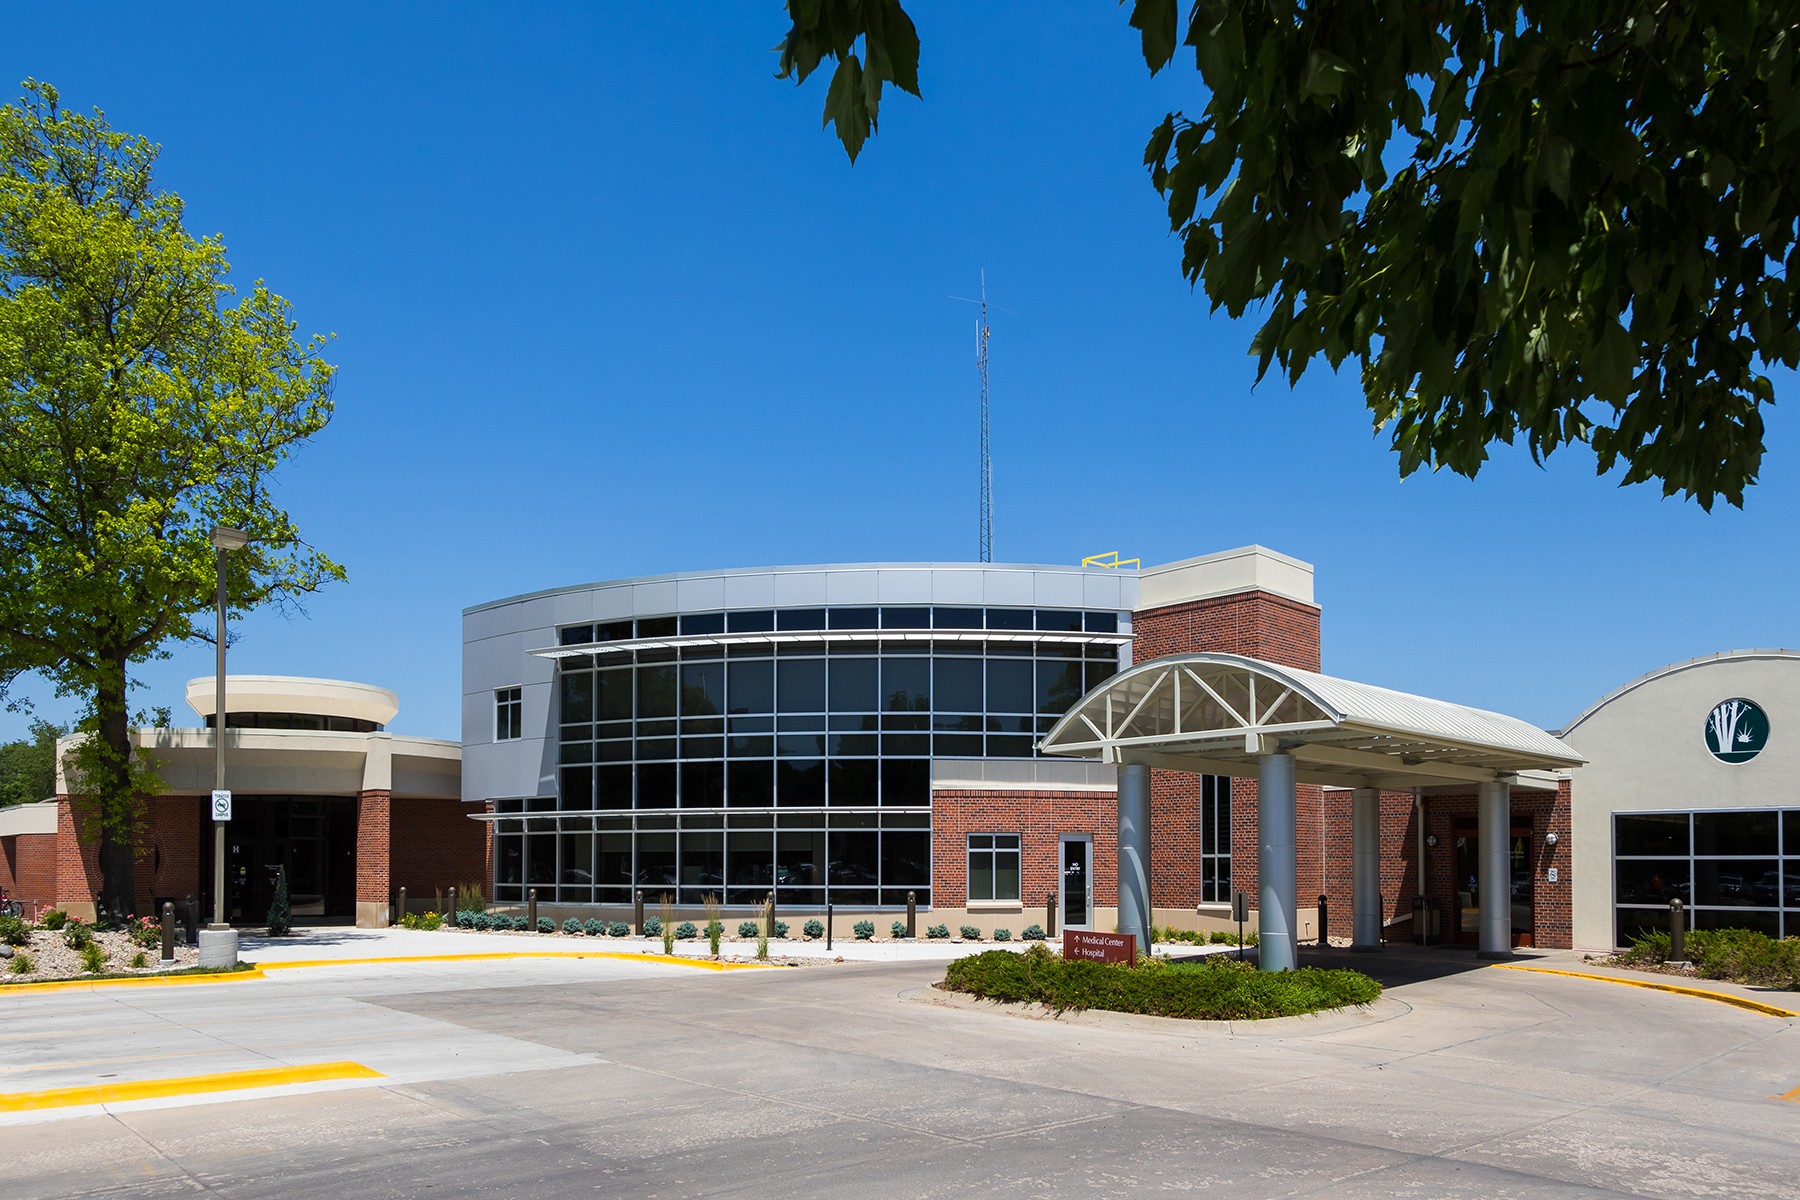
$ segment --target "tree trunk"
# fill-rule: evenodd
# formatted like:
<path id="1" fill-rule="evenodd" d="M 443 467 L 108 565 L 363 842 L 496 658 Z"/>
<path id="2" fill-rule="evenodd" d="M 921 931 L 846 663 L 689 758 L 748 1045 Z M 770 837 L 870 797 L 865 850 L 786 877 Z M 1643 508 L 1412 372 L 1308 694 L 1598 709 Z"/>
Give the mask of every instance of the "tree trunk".
<path id="1" fill-rule="evenodd" d="M 133 751 L 126 694 L 126 656 L 122 654 L 108 656 L 102 661 L 95 694 L 93 735 L 101 744 L 100 753 L 91 760 L 92 768 L 84 782 L 98 811 L 100 840 L 99 863 L 102 877 L 101 896 L 107 911 L 115 917 L 135 911 L 133 835 L 136 823 L 137 804 L 131 767 Z"/>

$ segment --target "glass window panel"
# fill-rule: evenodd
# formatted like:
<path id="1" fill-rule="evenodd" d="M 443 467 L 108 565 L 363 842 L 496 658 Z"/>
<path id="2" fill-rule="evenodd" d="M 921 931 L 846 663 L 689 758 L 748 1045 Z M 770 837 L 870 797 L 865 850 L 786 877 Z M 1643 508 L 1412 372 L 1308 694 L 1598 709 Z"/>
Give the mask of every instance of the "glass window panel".
<path id="1" fill-rule="evenodd" d="M 776 627 L 774 610 L 743 610 L 726 613 L 726 627 L 728 632 L 760 632 L 772 630 Z"/>
<path id="2" fill-rule="evenodd" d="M 722 660 L 696 662 L 684 662 L 681 667 L 681 712 L 688 716 L 708 716 L 723 715 L 725 699 L 725 665 Z"/>
<path id="3" fill-rule="evenodd" d="M 1694 855 L 1770 855 L 1778 853 L 1777 814 L 1771 810 L 1750 812 L 1695 812 L 1694 817 Z"/>
<path id="4" fill-rule="evenodd" d="M 637 716 L 641 719 L 650 718 L 673 717 L 676 713 L 677 687 L 677 668 L 672 664 L 663 665 L 641 666 L 637 668 Z"/>
<path id="5" fill-rule="evenodd" d="M 1775 911 L 1695 909 L 1691 913 L 1691 929 L 1746 929 L 1763 933 L 1772 938 L 1780 938 L 1780 913 Z M 1664 928 L 1668 927 L 1664 914 Z"/>
<path id="6" fill-rule="evenodd" d="M 932 726 L 935 730 L 957 732 L 980 732 L 985 726 L 984 718 L 976 714 L 952 714 L 938 713 L 932 717 Z"/>
<path id="7" fill-rule="evenodd" d="M 1118 670 L 1116 661 L 1108 661 L 1098 662 L 1090 660 L 1085 665 L 1084 680 L 1086 689 L 1090 691 L 1097 687 L 1115 674 Z"/>
<path id="8" fill-rule="evenodd" d="M 637 622 L 637 637 L 642 638 L 674 637 L 678 632 L 678 619 L 674 616 L 639 618 Z"/>
<path id="9" fill-rule="evenodd" d="M 1029 609 L 988 608 L 986 612 L 986 627 L 990 629 L 1005 630 L 1029 630 L 1033 628 L 1033 611 Z"/>
<path id="10" fill-rule="evenodd" d="M 828 721 L 828 729 L 834 732 L 876 732 L 879 728 L 879 718 L 873 714 L 832 714 Z"/>
<path id="11" fill-rule="evenodd" d="M 821 714 L 783 714 L 776 719 L 776 730 L 781 733 L 823 731 L 826 727 L 826 718 Z"/>
<path id="12" fill-rule="evenodd" d="M 495 841 L 497 883 L 517 885 L 523 881 L 523 838 L 516 834 L 496 834 Z"/>
<path id="13" fill-rule="evenodd" d="M 595 642 L 631 640 L 634 635 L 633 622 L 628 619 L 601 623 L 595 626 Z"/>
<path id="14" fill-rule="evenodd" d="M 1788 909 L 1800 909 L 1800 860 L 1790 859 L 1785 862 L 1785 876 L 1782 891 L 1782 902 Z M 1800 926 L 1795 926 L 1787 936 L 1800 936 Z"/>
<path id="15" fill-rule="evenodd" d="M 671 760 L 677 757 L 677 743 L 674 737 L 658 738 L 640 738 L 635 743 L 635 755 L 638 760 L 657 760 L 662 759 Z"/>
<path id="16" fill-rule="evenodd" d="M 560 695 L 560 719 L 564 724 L 589 722 L 593 719 L 594 677 L 592 672 L 565 673 L 561 676 Z"/>
<path id="17" fill-rule="evenodd" d="M 994 897 L 998 900 L 1016 900 L 1020 898 L 1020 857 L 1016 848 L 1010 852 L 996 852 L 994 856 Z"/>
<path id="18" fill-rule="evenodd" d="M 737 905 L 762 903 L 774 885 L 774 832 L 765 830 L 745 831 L 732 830 L 726 834 L 727 889 L 724 903 Z"/>
<path id="19" fill-rule="evenodd" d="M 997 657 L 1019 658 L 1030 659 L 1036 654 L 1051 654 L 1059 648 L 1048 646 L 1035 646 L 1029 642 L 991 642 L 986 644 L 986 653 L 990 658 Z"/>
<path id="20" fill-rule="evenodd" d="M 878 763 L 871 759 L 835 759 L 830 762 L 830 803 L 833 807 L 872 806 L 878 804 Z"/>
<path id="21" fill-rule="evenodd" d="M 632 836 L 629 831 L 604 830 L 596 836 L 596 878 L 598 883 L 613 886 L 632 884 Z"/>
<path id="22" fill-rule="evenodd" d="M 1034 711 L 1032 664 L 1028 661 L 991 660 L 986 664 L 987 710 L 991 712 L 1026 713 Z"/>
<path id="23" fill-rule="evenodd" d="M 1684 856 L 1689 853 L 1689 815 L 1685 813 L 1658 813 L 1654 814 L 1615 814 L 1615 850 L 1615 855 Z"/>
<path id="24" fill-rule="evenodd" d="M 922 887 L 930 884 L 930 836 L 927 832 L 911 831 L 900 832 L 889 829 L 883 831 L 881 837 L 881 881 L 884 887 Z"/>
<path id="25" fill-rule="evenodd" d="M 831 629 L 873 630 L 879 627 L 878 610 L 872 607 L 833 607 L 828 612 L 828 624 Z"/>
<path id="26" fill-rule="evenodd" d="M 1783 854 L 1794 857 L 1800 857 L 1800 809 L 1789 809 L 1783 813 Z"/>
<path id="27" fill-rule="evenodd" d="M 684 760 L 711 758 L 716 759 L 724 756 L 724 738 L 715 736 L 684 736 L 680 742 L 680 757 Z"/>
<path id="28" fill-rule="evenodd" d="M 756 716 L 752 717 L 732 717 L 729 721 L 729 728 L 732 733 L 765 733 L 772 732 L 774 728 L 774 718 L 767 716 Z"/>
<path id="29" fill-rule="evenodd" d="M 874 734 L 831 734 L 828 740 L 828 757 L 852 757 L 856 756 L 873 757 L 879 753 L 879 738 Z"/>
<path id="30" fill-rule="evenodd" d="M 970 735 L 953 735 L 939 734 L 934 736 L 934 753 L 940 757 L 981 757 L 983 753 L 983 739 L 980 734 Z"/>
<path id="31" fill-rule="evenodd" d="M 780 660 L 777 664 L 777 712 L 821 712 L 825 710 L 825 694 L 826 664 L 824 659 Z"/>
<path id="32" fill-rule="evenodd" d="M 821 830 L 783 830 L 776 833 L 777 891 L 779 900 L 791 904 L 823 904 L 827 857 L 825 832 Z"/>
<path id="33" fill-rule="evenodd" d="M 601 721 L 628 719 L 633 715 L 632 700 L 633 670 L 628 667 L 599 670 L 595 673 L 596 699 L 596 716 Z"/>
<path id="34" fill-rule="evenodd" d="M 985 727 L 989 733 L 1032 733 L 1036 720 L 1028 716 L 999 715 L 986 717 Z"/>
<path id="35" fill-rule="evenodd" d="M 761 714 L 774 712 L 774 664 L 771 659 L 734 660 L 728 666 L 728 695 L 729 713 Z"/>
<path id="36" fill-rule="evenodd" d="M 660 888 L 673 888 L 678 882 L 676 843 L 676 835 L 672 832 L 639 833 L 637 849 L 637 884 L 645 889 L 647 903 L 656 904 Z"/>
<path id="37" fill-rule="evenodd" d="M 592 625 L 579 625 L 562 628 L 559 632 L 559 644 L 564 646 L 583 645 L 592 642 L 594 630 Z"/>
<path id="38" fill-rule="evenodd" d="M 720 808 L 724 806 L 725 764 L 719 761 L 689 761 L 682 762 L 680 772 L 680 805 L 685 808 Z"/>
<path id="39" fill-rule="evenodd" d="M 591 885 L 593 881 L 593 858 L 594 838 L 591 832 L 561 834 L 561 858 L 559 883 L 566 885 Z M 565 895 L 564 900 L 570 899 Z"/>
<path id="40" fill-rule="evenodd" d="M 774 804 L 774 764 L 768 760 L 756 761 L 733 761 L 728 766 L 728 803 L 735 808 L 767 808 Z"/>
<path id="41" fill-rule="evenodd" d="M 928 712 L 930 708 L 930 686 L 931 662 L 929 658 L 909 658 L 885 659 L 881 662 L 882 709 L 888 712 Z"/>
<path id="42" fill-rule="evenodd" d="M 750 736 L 733 736 L 727 739 L 727 755 L 733 758 L 767 758 L 774 753 L 774 738 L 764 735 L 752 735 Z"/>
<path id="43" fill-rule="evenodd" d="M 826 626 L 826 614 L 823 608 L 809 608 L 807 609 L 781 609 L 776 611 L 776 621 L 777 629 L 802 631 L 811 630 L 823 630 Z"/>
<path id="44" fill-rule="evenodd" d="M 860 811 L 834 810 L 829 815 L 828 826 L 833 830 L 856 829 L 878 829 L 881 823 L 881 815 L 874 811 Z"/>
<path id="45" fill-rule="evenodd" d="M 858 890 L 873 887 L 879 883 L 879 834 L 872 830 L 866 831 L 832 831 L 829 836 L 829 881 L 832 886 L 834 900 L 840 902 L 858 902 L 855 897 L 845 894 L 840 889 Z"/>
<path id="46" fill-rule="evenodd" d="M 975 630 L 983 629 L 983 609 L 977 608 L 938 607 L 933 609 L 933 626 L 938 629 Z"/>
<path id="47" fill-rule="evenodd" d="M 556 836 L 552 833 L 528 833 L 525 838 L 526 882 L 531 885 L 554 885 L 556 876 Z"/>
<path id="48" fill-rule="evenodd" d="M 994 867 L 991 853 L 975 853 L 970 854 L 969 871 L 969 900 L 974 901 L 992 901 L 994 897 Z"/>
<path id="49" fill-rule="evenodd" d="M 1725 860 L 1696 859 L 1694 866 L 1695 874 L 1693 904 L 1699 906 L 1755 907 L 1766 903 L 1757 896 L 1754 884 L 1778 866 L 1774 860 Z"/>
<path id="50" fill-rule="evenodd" d="M 683 889 L 680 899 L 686 903 L 700 903 L 706 893 L 717 893 L 722 889 L 724 882 L 724 833 L 716 830 L 684 831 L 680 836 L 680 876 Z"/>
<path id="51" fill-rule="evenodd" d="M 1689 859 L 1647 860 L 1629 859 L 1616 862 L 1616 878 L 1615 901 L 1622 904 L 1657 904 L 1666 906 L 1670 900 L 1681 899 L 1685 903 L 1691 900 L 1691 882 L 1689 876 Z"/>
<path id="52" fill-rule="evenodd" d="M 601 762 L 630 762 L 633 757 L 633 743 L 629 738 L 604 740 L 596 744 L 596 759 Z"/>
<path id="53" fill-rule="evenodd" d="M 593 807 L 593 768 L 585 766 L 560 768 L 558 793 L 559 807 L 564 810 L 585 810 Z"/>
<path id="54" fill-rule="evenodd" d="M 596 768 L 596 808 L 615 810 L 631 808 L 633 802 L 632 767 L 628 765 L 604 765 Z"/>
<path id="55" fill-rule="evenodd" d="M 562 742 L 559 746 L 559 763 L 570 764 L 584 764 L 592 761 L 594 748 L 593 743 L 585 741 L 575 742 Z"/>
<path id="56" fill-rule="evenodd" d="M 830 707 L 833 712 L 874 712 L 880 708 L 879 661 L 873 657 L 855 657 L 851 658 L 834 658 L 829 661 Z"/>
<path id="57" fill-rule="evenodd" d="M 882 607 L 881 612 L 881 624 L 884 629 L 929 629 L 931 625 L 931 610 L 926 607 Z"/>
<path id="58" fill-rule="evenodd" d="M 725 615 L 721 613 L 691 613 L 680 616 L 680 632 L 684 635 L 705 635 L 723 633 L 725 625 Z"/>
<path id="59" fill-rule="evenodd" d="M 673 762 L 640 764 L 636 769 L 637 807 L 641 809 L 663 809 L 676 807 L 676 766 Z"/>
<path id="60" fill-rule="evenodd" d="M 1096 633 L 1116 633 L 1118 629 L 1118 614 L 1114 612 L 1108 612 L 1090 611 L 1085 614 L 1084 626 L 1086 631 Z"/>
<path id="61" fill-rule="evenodd" d="M 941 658 L 934 660 L 933 694 L 935 712 L 983 712 L 983 662 L 979 659 Z"/>
<path id="62" fill-rule="evenodd" d="M 1629 946 L 1640 937 L 1656 933 L 1668 934 L 1668 912 L 1654 909 L 1620 907 L 1615 910 L 1616 915 L 1615 944 L 1619 946 Z"/>
<path id="63" fill-rule="evenodd" d="M 825 754 L 825 735 L 816 733 L 782 733 L 776 737 L 776 752 L 779 757 L 819 757 Z"/>
<path id="64" fill-rule="evenodd" d="M 1058 609 L 1038 609 L 1037 614 L 1037 628 L 1041 631 L 1068 632 L 1078 632 L 1082 629 L 1084 615 L 1081 611 Z"/>
<path id="65" fill-rule="evenodd" d="M 823 807 L 825 802 L 825 765 L 822 759 L 800 760 L 784 760 L 776 763 L 777 803 L 783 807 Z"/>
<path id="66" fill-rule="evenodd" d="M 882 738 L 882 754 L 886 756 L 928 756 L 930 752 L 930 739 L 927 733 L 898 733 L 896 734 L 884 734 Z"/>
<path id="67" fill-rule="evenodd" d="M 1032 756 L 1034 751 L 1034 738 L 1027 736 L 1003 735 L 990 735 L 987 740 L 986 753 L 992 757 L 1004 757 L 1027 758 Z"/>
<path id="68" fill-rule="evenodd" d="M 1077 662 L 1039 661 L 1037 665 L 1037 712 L 1058 715 L 1066 712 L 1084 693 L 1083 664 Z"/>
<path id="69" fill-rule="evenodd" d="M 924 731 L 930 728 L 930 717 L 928 713 L 918 713 L 916 714 L 891 714 L 882 717 L 881 728 L 885 731 Z"/>

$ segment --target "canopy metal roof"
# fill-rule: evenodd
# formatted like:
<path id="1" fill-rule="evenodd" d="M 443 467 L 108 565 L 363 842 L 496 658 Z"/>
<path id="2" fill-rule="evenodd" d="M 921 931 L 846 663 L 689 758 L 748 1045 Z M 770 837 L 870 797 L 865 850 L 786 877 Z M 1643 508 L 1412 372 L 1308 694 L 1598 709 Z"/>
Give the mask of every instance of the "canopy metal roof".
<path id="1" fill-rule="evenodd" d="M 1230 654 L 1197 653 L 1155 659 L 1119 673 L 1078 701 L 1044 738 L 1040 747 L 1050 753 L 1206 773 L 1255 776 L 1258 755 L 1278 751 L 1294 754 L 1299 781 L 1340 787 L 1404 788 L 1514 780 L 1520 772 L 1565 769 L 1586 761 L 1552 734 L 1509 716 Z"/>

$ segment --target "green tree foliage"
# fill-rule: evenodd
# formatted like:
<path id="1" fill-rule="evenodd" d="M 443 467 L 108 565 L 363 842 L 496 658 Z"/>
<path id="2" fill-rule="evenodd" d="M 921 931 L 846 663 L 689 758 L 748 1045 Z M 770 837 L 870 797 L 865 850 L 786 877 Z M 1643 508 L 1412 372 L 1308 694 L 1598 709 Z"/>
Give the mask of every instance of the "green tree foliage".
<path id="1" fill-rule="evenodd" d="M 72 786 L 92 798 L 106 907 L 122 913 L 132 907 L 131 837 L 138 814 L 137 790 L 154 785 L 153 767 L 133 752 L 127 682 L 131 666 L 166 654 L 170 641 L 212 639 L 206 615 L 215 590 L 212 524 L 239 526 L 256 540 L 227 558 L 229 603 L 236 612 L 269 601 L 288 601 L 343 575 L 340 567 L 303 543 L 293 522 L 269 497 L 270 475 L 292 450 L 326 426 L 333 368 L 321 358 L 323 339 L 298 340 L 285 302 L 259 282 L 241 297 L 228 285 L 225 247 L 218 237 L 194 238 L 183 229 L 181 199 L 152 182 L 157 148 L 144 138 L 112 130 L 102 114 L 65 110 L 52 86 L 27 80 L 23 99 L 0 109 L 0 429 L 0 692 L 31 672 L 87 702 Z"/>
<path id="2" fill-rule="evenodd" d="M 57 739 L 68 732 L 65 728 L 40 719 L 31 722 L 29 739 L 0 744 L 0 807 L 45 800 L 56 794 L 56 773 L 55 752 Z"/>
<path id="3" fill-rule="evenodd" d="M 271 937 L 280 937 L 288 935 L 292 929 L 289 891 L 284 868 L 278 865 L 272 901 L 267 916 L 267 934 Z"/>
<path id="4" fill-rule="evenodd" d="M 1523 442 L 1537 460 L 1577 441 L 1594 447 L 1598 469 L 1688 495 L 1708 509 L 1720 497 L 1737 506 L 1761 467 L 1770 367 L 1800 363 L 1796 283 L 1800 220 L 1800 9 L 1770 0 L 1532 0 L 1525 2 L 1378 0 L 1135 0 L 1129 16 L 1152 74 L 1191 54 L 1205 107 L 1168 115 L 1152 134 L 1144 157 L 1183 247 L 1182 271 L 1232 317 L 1257 307 L 1263 322 L 1252 343 L 1260 378 L 1274 365 L 1294 381 L 1319 357 L 1336 367 L 1355 357 L 1376 428 L 1389 431 L 1403 475 L 1428 466 L 1474 476 L 1495 442 Z M 868 21 L 865 0 L 789 0 L 794 23 L 782 59 L 849 55 L 845 34 L 861 27 L 872 47 L 897 18 Z M 825 111 L 854 157 L 875 116 L 834 83 Z M 894 79 L 916 77 L 916 39 L 880 41 Z"/>

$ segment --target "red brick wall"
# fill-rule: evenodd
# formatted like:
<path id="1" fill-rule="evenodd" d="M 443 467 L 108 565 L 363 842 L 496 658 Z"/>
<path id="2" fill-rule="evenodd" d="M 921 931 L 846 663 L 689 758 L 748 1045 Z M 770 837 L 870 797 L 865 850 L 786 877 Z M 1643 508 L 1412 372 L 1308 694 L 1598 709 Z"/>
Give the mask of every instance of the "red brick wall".
<path id="1" fill-rule="evenodd" d="M 1239 654 L 1310 671 L 1320 671 L 1320 608 L 1258 590 L 1198 600 L 1136 612 L 1133 617 L 1133 663 L 1173 654 L 1209 651 Z"/>
<path id="2" fill-rule="evenodd" d="M 388 790 L 370 790 L 359 793 L 357 808 L 356 896 L 357 902 L 392 903 L 392 879 L 390 869 L 390 850 L 392 842 L 392 802 Z"/>
<path id="3" fill-rule="evenodd" d="M 57 835 L 44 833 L 19 835 L 0 839 L 0 887 L 4 887 L 9 898 L 20 901 L 25 907 L 27 917 L 32 916 L 43 908 L 53 907 L 56 901 Z"/>
<path id="4" fill-rule="evenodd" d="M 56 837 L 55 898 L 58 904 L 92 902 L 100 887 L 101 875 L 98 862 L 98 838 L 86 845 L 77 837 L 87 824 L 88 803 L 80 798 L 59 797 L 58 830 Z"/>
<path id="5" fill-rule="evenodd" d="M 942 790 L 933 792 L 932 899 L 934 908 L 961 908 L 967 904 L 967 838 L 970 833 L 1020 833 L 1022 903 L 1027 910 L 1044 905 L 1045 897 L 1056 892 L 1060 881 L 1060 835 L 1088 834 L 1093 838 L 1090 872 L 1095 907 L 1117 907 L 1117 798 L 1113 792 L 1033 790 Z"/>
<path id="6" fill-rule="evenodd" d="M 1533 876 L 1533 945 L 1549 948 L 1569 948 L 1572 944 L 1572 860 L 1570 854 L 1570 782 L 1564 780 L 1554 794 L 1546 791 L 1514 791 L 1509 802 L 1514 823 L 1530 820 L 1531 834 L 1526 860 Z M 1427 894 L 1436 901 L 1441 914 L 1443 939 L 1457 941 L 1459 910 L 1455 876 L 1457 824 L 1460 819 L 1471 823 L 1466 835 L 1474 839 L 1478 808 L 1474 793 L 1426 798 L 1426 833 L 1437 835 L 1438 845 L 1427 850 Z M 1551 865 L 1559 869 L 1559 881 L 1550 884 L 1544 876 Z M 1553 847 L 1546 845 L 1545 834 L 1555 831 L 1559 842 Z"/>
<path id="7" fill-rule="evenodd" d="M 487 890 L 486 823 L 470 819 L 469 810 L 456 800 L 403 798 L 391 800 L 391 888 L 408 887 L 410 902 L 422 897 L 428 900 L 436 893 L 477 881 Z"/>
<path id="8" fill-rule="evenodd" d="M 1418 887 L 1414 809 L 1411 792 L 1385 791 L 1379 796 L 1380 891 L 1384 921 L 1409 916 Z M 1329 897 L 1329 934 L 1347 939 L 1353 935 L 1353 862 L 1351 817 L 1352 793 L 1346 790 L 1325 791 L 1322 804 L 1324 881 L 1322 892 Z M 1302 893 L 1302 903 L 1314 902 L 1318 893 Z"/>
<path id="9" fill-rule="evenodd" d="M 146 801 L 147 844 L 134 874 L 139 900 L 138 913 L 152 915 L 156 898 L 180 900 L 190 893 L 200 895 L 203 824 L 210 833 L 210 822 L 204 820 L 209 799 L 197 796 L 158 796 Z"/>

